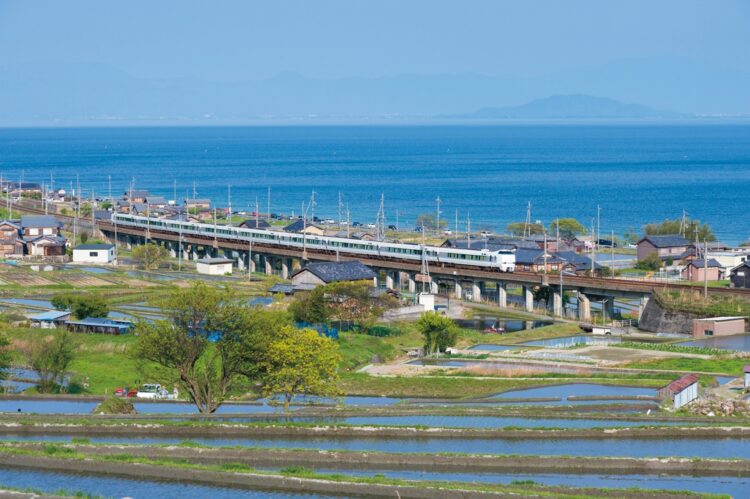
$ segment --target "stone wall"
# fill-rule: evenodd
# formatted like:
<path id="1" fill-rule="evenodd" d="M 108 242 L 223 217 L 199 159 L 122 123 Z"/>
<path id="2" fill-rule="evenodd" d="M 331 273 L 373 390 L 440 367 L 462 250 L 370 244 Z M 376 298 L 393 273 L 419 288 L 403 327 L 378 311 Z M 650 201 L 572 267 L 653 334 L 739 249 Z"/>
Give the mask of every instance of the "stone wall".
<path id="1" fill-rule="evenodd" d="M 699 315 L 681 311 L 672 311 L 664 309 L 658 304 L 657 300 L 652 298 L 646 305 L 639 323 L 639 328 L 647 331 L 663 333 L 679 333 L 688 335 L 692 334 L 692 323 L 693 319 L 703 317 Z"/>

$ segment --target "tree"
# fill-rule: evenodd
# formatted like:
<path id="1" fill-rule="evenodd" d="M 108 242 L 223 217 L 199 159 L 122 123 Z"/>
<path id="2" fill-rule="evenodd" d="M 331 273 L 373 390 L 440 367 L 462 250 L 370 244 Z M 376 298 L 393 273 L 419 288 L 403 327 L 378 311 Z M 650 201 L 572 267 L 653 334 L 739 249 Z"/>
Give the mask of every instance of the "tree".
<path id="1" fill-rule="evenodd" d="M 415 324 L 422 335 L 424 339 L 424 349 L 426 354 L 444 352 L 446 348 L 454 346 L 457 339 L 457 329 L 455 323 L 450 318 L 443 316 L 436 312 L 425 312 L 420 317 Z"/>
<path id="2" fill-rule="evenodd" d="M 321 336 L 315 331 L 307 329 L 296 329 L 286 326 L 277 331 L 276 339 L 269 347 L 265 364 L 266 373 L 262 391 L 265 396 L 283 395 L 285 411 L 295 395 L 300 394 L 323 396 L 337 396 L 338 369 L 341 359 L 337 344 L 329 338 Z"/>
<path id="3" fill-rule="evenodd" d="M 65 373 L 75 354 L 75 345 L 70 333 L 65 329 L 54 332 L 51 336 L 34 335 L 25 350 L 28 365 L 36 372 L 39 378 L 38 389 L 39 393 L 50 393 L 59 387 L 63 385 Z"/>
<path id="4" fill-rule="evenodd" d="M 295 321 L 310 324 L 327 323 L 331 315 L 331 311 L 326 300 L 324 286 L 319 286 L 310 292 L 299 295 L 295 299 L 289 306 L 289 310 Z"/>
<path id="5" fill-rule="evenodd" d="M 434 214 L 421 214 L 417 216 L 415 226 L 420 228 L 424 227 L 425 230 L 429 230 L 433 231 L 438 229 L 436 219 Z M 440 228 L 447 227 L 447 220 L 440 219 Z"/>
<path id="6" fill-rule="evenodd" d="M 225 399 L 231 384 L 239 376 L 240 364 L 236 354 L 244 318 L 246 314 L 238 300 L 227 291 L 210 287 L 201 282 L 196 282 L 192 287 L 175 291 L 164 300 L 161 308 L 167 319 L 151 323 L 141 322 L 136 326 L 137 339 L 134 350 L 135 358 L 152 361 L 162 369 L 155 374 L 163 379 L 177 380 L 201 413 L 214 413 Z"/>
<path id="7" fill-rule="evenodd" d="M 84 244 L 88 241 L 88 239 L 89 236 L 87 232 L 83 231 L 80 235 L 80 241 L 83 245 Z"/>
<path id="8" fill-rule="evenodd" d="M 550 234 L 556 234 L 558 225 L 559 225 L 559 233 L 562 238 L 568 240 L 572 240 L 578 235 L 586 232 L 586 228 L 579 221 L 574 218 L 561 218 L 563 219 L 556 220 L 550 224 Z"/>
<path id="9" fill-rule="evenodd" d="M 677 219 L 671 220 L 667 219 L 659 223 L 651 223 L 644 226 L 644 233 L 647 235 L 666 235 L 683 234 L 686 239 L 692 240 L 696 238 L 700 241 L 715 241 L 716 238 L 711 228 L 708 224 L 703 224 L 698 220 L 686 219 L 683 225 L 683 219 Z"/>
<path id="10" fill-rule="evenodd" d="M 10 365 L 11 361 L 11 353 L 9 349 L 10 342 L 4 334 L 0 332 L 0 380 L 4 380 L 7 374 L 6 371 Z"/>
<path id="11" fill-rule="evenodd" d="M 507 225 L 506 229 L 514 236 L 523 236 L 526 230 L 531 235 L 540 235 L 544 234 L 545 230 L 543 225 L 534 223 L 528 225 L 524 222 L 515 222 Z"/>
<path id="12" fill-rule="evenodd" d="M 101 208 L 103 210 L 109 210 L 114 207 L 112 203 L 108 201 L 104 201 L 103 203 L 102 201 Z"/>
<path id="13" fill-rule="evenodd" d="M 132 253 L 134 258 L 138 261 L 144 269 L 151 270 L 157 269 L 163 261 L 167 258 L 168 254 L 167 250 L 165 248 L 152 243 L 150 243 L 134 248 Z"/>
<path id="14" fill-rule="evenodd" d="M 384 311 L 397 306 L 397 299 L 387 294 L 373 294 L 373 288 L 370 281 L 359 281 L 357 282 L 337 282 L 329 284 L 323 287 L 323 292 L 327 299 L 332 312 L 332 317 L 342 321 L 349 321 L 357 324 L 361 331 L 366 332 L 371 328 Z"/>
<path id="15" fill-rule="evenodd" d="M 636 263 L 635 268 L 643 270 L 653 271 L 657 271 L 661 269 L 663 265 L 663 263 L 661 259 L 656 252 L 652 252 L 654 253 L 649 253 L 646 257 Z"/>
<path id="16" fill-rule="evenodd" d="M 90 317 L 99 318 L 108 316 L 109 312 L 109 306 L 105 299 L 100 295 L 89 294 L 87 295 L 76 295 L 68 293 L 55 295 L 51 302 L 54 308 L 58 310 L 70 310 L 77 319 L 81 320 Z"/>

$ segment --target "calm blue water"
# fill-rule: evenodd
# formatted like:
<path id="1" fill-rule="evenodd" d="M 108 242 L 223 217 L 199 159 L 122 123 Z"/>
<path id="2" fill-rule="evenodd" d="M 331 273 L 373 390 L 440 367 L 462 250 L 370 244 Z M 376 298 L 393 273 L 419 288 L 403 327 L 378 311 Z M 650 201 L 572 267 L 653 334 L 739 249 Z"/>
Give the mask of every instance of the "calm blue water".
<path id="1" fill-rule="evenodd" d="M 136 186 L 171 198 L 175 178 L 181 199 L 196 181 L 198 194 L 226 205 L 228 183 L 232 184 L 233 208 L 249 209 L 257 197 L 264 209 L 267 187 L 272 187 L 272 212 L 296 212 L 314 189 L 317 193 L 316 215 L 336 217 L 338 192 L 342 191 L 355 221 L 374 222 L 381 192 L 385 194 L 387 223 L 395 223 L 398 208 L 400 226 L 412 226 L 418 213 L 434 213 L 436 196 L 442 199 L 443 216 L 453 224 L 456 209 L 463 221 L 470 212 L 473 229 L 502 228 L 509 222 L 524 219 L 528 200 L 533 204 L 532 218 L 548 222 L 557 217 L 573 216 L 589 224 L 600 204 L 602 232 L 622 232 L 650 221 L 679 217 L 685 208 L 691 216 L 709 222 L 724 241 L 735 242 L 750 236 L 750 218 L 737 216 L 737 207 L 745 204 L 750 181 L 750 126 L 621 126 L 261 127 L 50 129 L 0 129 L 0 171 L 4 176 L 42 182 L 54 174 L 56 186 L 69 186 L 79 172 L 83 189 L 106 194 L 110 174 L 114 193 L 121 194 L 134 177 Z"/>

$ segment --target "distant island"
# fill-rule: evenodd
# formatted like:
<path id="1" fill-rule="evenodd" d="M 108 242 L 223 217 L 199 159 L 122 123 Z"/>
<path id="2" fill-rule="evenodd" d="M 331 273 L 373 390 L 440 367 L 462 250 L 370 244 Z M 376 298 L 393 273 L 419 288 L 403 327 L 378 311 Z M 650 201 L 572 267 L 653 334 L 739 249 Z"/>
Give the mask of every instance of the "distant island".
<path id="1" fill-rule="evenodd" d="M 626 103 L 613 99 L 582 94 L 573 95 L 556 95 L 531 101 L 523 105 L 508 107 L 485 107 L 468 114 L 446 115 L 439 116 L 436 118 L 463 119 L 612 119 L 668 119 L 685 118 L 690 116 L 674 112 L 654 109 L 643 105 Z"/>

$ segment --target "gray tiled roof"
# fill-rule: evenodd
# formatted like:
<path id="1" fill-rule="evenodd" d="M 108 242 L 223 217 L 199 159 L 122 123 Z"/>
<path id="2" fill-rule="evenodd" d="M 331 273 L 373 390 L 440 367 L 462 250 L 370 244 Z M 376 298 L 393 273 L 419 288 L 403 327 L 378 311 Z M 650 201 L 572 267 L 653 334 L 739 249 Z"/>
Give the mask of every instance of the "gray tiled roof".
<path id="1" fill-rule="evenodd" d="M 239 225 L 240 227 L 251 228 L 266 229 L 272 226 L 264 219 L 258 219 L 257 221 L 253 217 L 252 219 L 248 219 L 244 221 Z"/>
<path id="2" fill-rule="evenodd" d="M 54 216 L 50 215 L 23 215 L 21 218 L 21 226 L 24 228 L 36 228 L 59 227 L 62 225 Z"/>
<path id="3" fill-rule="evenodd" d="M 646 235 L 638 242 L 646 241 L 650 242 L 654 247 L 658 248 L 679 247 L 691 245 L 690 241 L 679 235 Z"/>
<path id="4" fill-rule="evenodd" d="M 706 266 L 704 259 L 695 259 L 690 262 L 689 265 L 692 265 L 698 268 L 705 268 Z M 716 259 L 710 258 L 707 263 L 708 268 L 721 268 L 722 266 Z"/>
<path id="5" fill-rule="evenodd" d="M 298 233 L 303 231 L 307 227 L 316 227 L 318 226 L 310 222 L 305 223 L 302 219 L 298 219 L 282 229 L 287 232 L 293 232 Z"/>
<path id="6" fill-rule="evenodd" d="M 80 244 L 73 249 L 80 250 L 107 250 L 112 248 L 115 246 L 112 244 L 98 244 L 93 243 L 89 244 Z"/>
<path id="7" fill-rule="evenodd" d="M 516 260 L 516 264 L 544 264 L 544 253 L 542 249 L 522 248 L 518 248 L 515 253 Z M 548 264 L 562 263 L 563 259 L 556 255 L 548 252 L 547 261 Z"/>
<path id="8" fill-rule="evenodd" d="M 369 267 L 358 261 L 347 261 L 345 262 L 335 262 L 311 263 L 296 273 L 308 270 L 323 281 L 327 283 L 343 281 L 347 281 L 370 280 L 377 276 Z"/>

